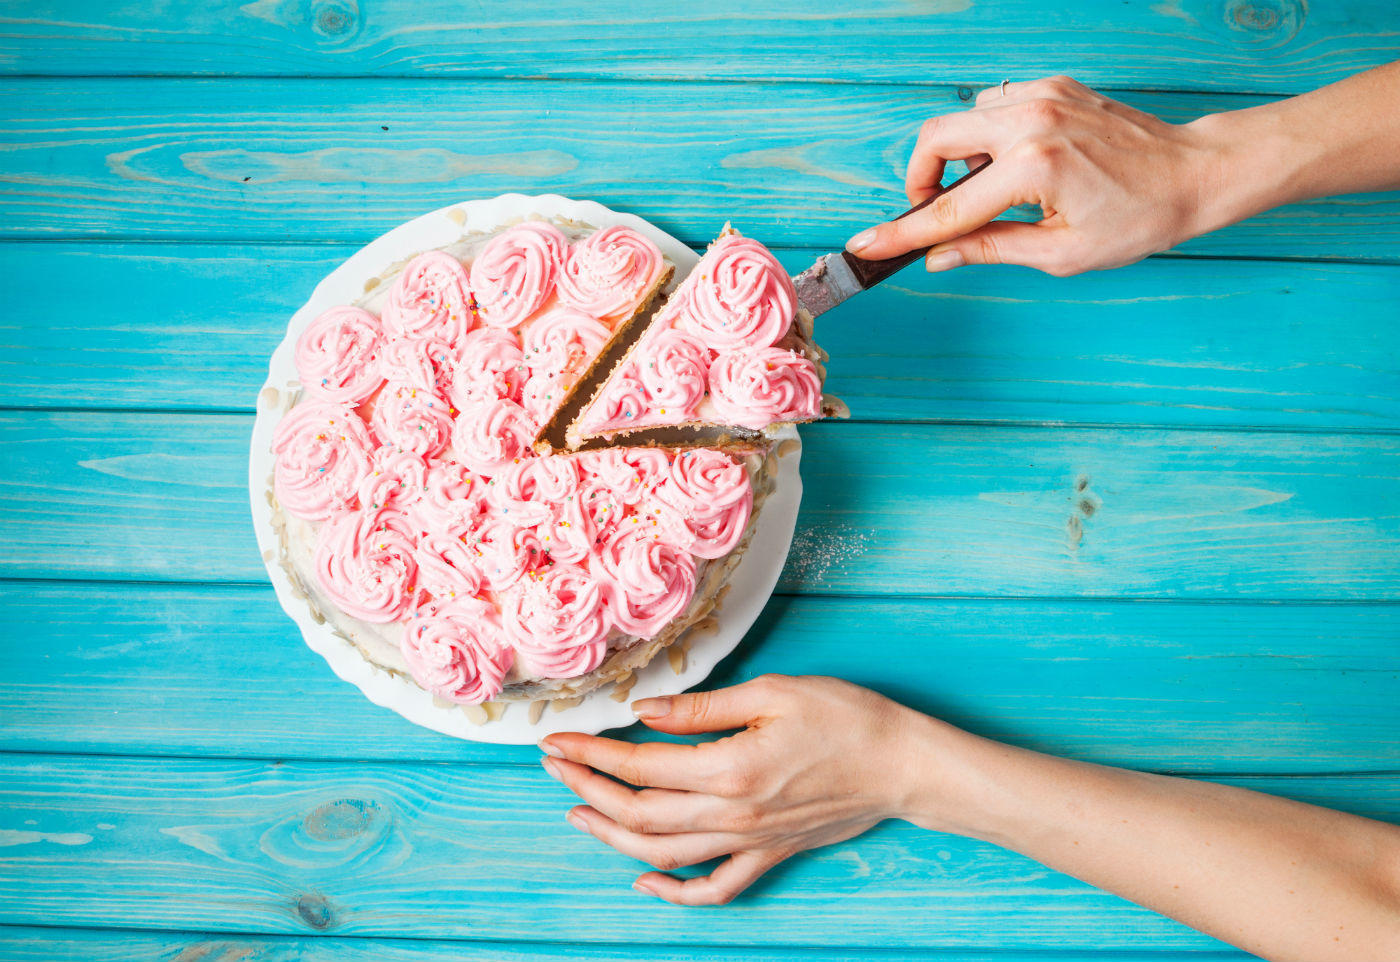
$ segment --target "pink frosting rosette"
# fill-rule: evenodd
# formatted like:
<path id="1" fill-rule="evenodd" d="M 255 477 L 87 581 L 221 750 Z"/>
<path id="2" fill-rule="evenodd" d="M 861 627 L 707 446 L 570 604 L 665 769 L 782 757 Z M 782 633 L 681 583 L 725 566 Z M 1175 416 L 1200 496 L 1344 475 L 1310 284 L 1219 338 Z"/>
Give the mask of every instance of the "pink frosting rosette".
<path id="1" fill-rule="evenodd" d="M 543 423 L 599 352 L 610 335 L 608 329 L 596 319 L 571 308 L 557 308 L 532 321 L 522 335 L 523 359 L 529 375 L 521 390 L 521 403 L 536 421 Z"/>
<path id="2" fill-rule="evenodd" d="M 557 278 L 558 297 L 563 303 L 595 317 L 613 322 L 624 320 L 635 311 L 644 293 L 654 285 L 663 272 L 664 264 L 661 252 L 652 241 L 633 229 L 623 226 L 613 226 L 596 232 L 572 244 Z"/>
<path id="3" fill-rule="evenodd" d="M 414 538 L 411 526 L 403 512 L 393 508 L 383 508 L 376 511 L 360 511 L 341 514 L 328 521 L 319 531 L 315 556 L 315 572 L 321 588 L 336 605 L 351 616 L 370 623 L 387 623 L 399 620 L 413 604 L 417 570 L 414 555 Z"/>
<path id="4" fill-rule="evenodd" d="M 473 471 L 490 477 L 495 475 L 518 459 L 534 456 L 530 449 L 537 427 L 520 405 L 506 399 L 497 399 L 472 405 L 458 414 L 453 425 L 451 447 L 459 461 Z"/>
<path id="5" fill-rule="evenodd" d="M 475 555 L 477 568 L 492 591 L 502 591 L 519 582 L 526 573 L 547 563 L 546 552 L 534 528 L 517 526 L 505 517 L 487 517 L 468 537 L 468 542 Z"/>
<path id="6" fill-rule="evenodd" d="M 775 347 L 741 349 L 720 353 L 712 363 L 709 373 L 709 391 L 720 421 L 759 430 L 777 421 L 811 420 L 820 417 L 822 393 L 817 368 L 811 360 L 793 351 Z"/>
<path id="7" fill-rule="evenodd" d="M 364 310 L 348 306 L 336 306 L 321 314 L 303 331 L 296 344 L 294 360 L 300 381 L 309 396 L 331 402 L 357 405 L 368 399 L 384 381 L 377 362 L 384 342 L 379 320 Z"/>
<path id="8" fill-rule="evenodd" d="M 600 560 L 609 577 L 608 608 L 613 623 L 623 631 L 644 638 L 651 638 L 686 609 L 696 588 L 696 565 L 690 554 L 663 540 L 653 537 L 637 526 L 624 526 L 600 550 Z"/>
<path id="9" fill-rule="evenodd" d="M 585 492 L 580 489 L 564 497 L 548 502 L 549 516 L 536 526 L 536 532 L 552 560 L 570 564 L 584 564 L 592 556 L 597 536 L 597 529 L 591 511 L 586 508 L 583 499 Z"/>
<path id="10" fill-rule="evenodd" d="M 372 455 L 370 470 L 358 488 L 358 502 L 365 510 L 376 510 L 383 507 L 392 507 L 406 511 L 425 494 L 427 465 L 419 454 L 398 447 L 379 447 Z"/>
<path id="11" fill-rule="evenodd" d="M 401 337 L 388 340 L 382 345 L 379 355 L 379 370 L 385 380 L 406 383 L 448 397 L 456 358 L 456 350 L 445 341 L 435 337 L 423 338 Z"/>
<path id="12" fill-rule="evenodd" d="M 577 420 L 578 428 L 586 433 L 600 433 L 610 431 L 629 431 L 647 425 L 650 400 L 648 393 L 641 379 L 639 369 L 635 363 L 629 362 L 620 369 L 607 384 L 606 390 L 587 405 Z"/>
<path id="13" fill-rule="evenodd" d="M 560 230 L 547 222 L 531 221 L 513 226 L 489 241 L 472 265 L 471 282 L 481 318 L 485 324 L 500 328 L 515 328 L 537 312 L 546 302 L 554 291 L 556 276 L 564 260 L 568 242 Z"/>
<path id="14" fill-rule="evenodd" d="M 584 569 L 570 565 L 556 564 L 522 580 L 501 598 L 503 626 L 522 664 L 532 672 L 546 678 L 573 678 L 593 671 L 602 663 L 607 651 L 606 639 L 610 631 L 603 586 Z"/>
<path id="15" fill-rule="evenodd" d="M 451 399 L 460 410 L 471 405 L 496 399 L 518 401 L 526 373 L 522 351 L 518 340 L 513 333 L 492 328 L 483 328 L 468 335 L 462 343 L 451 386 Z"/>
<path id="16" fill-rule="evenodd" d="M 414 550 L 414 557 L 418 570 L 418 585 L 435 599 L 447 601 L 476 596 L 486 587 L 487 581 L 478 564 L 481 555 L 468 542 L 470 536 L 464 525 L 455 532 L 448 530 L 430 531 L 420 536 Z"/>
<path id="17" fill-rule="evenodd" d="M 286 414 L 276 427 L 271 447 L 275 460 L 274 489 L 280 505 L 293 516 L 309 521 L 322 521 L 335 512 L 356 506 L 359 485 L 371 469 L 371 454 L 375 445 L 363 421 L 349 405 L 310 401 L 299 404 Z"/>
<path id="18" fill-rule="evenodd" d="M 474 326 L 468 273 L 456 258 L 442 251 L 430 251 L 413 258 L 394 282 L 387 295 L 382 314 L 383 331 L 391 338 L 435 338 L 453 345 Z"/>
<path id="19" fill-rule="evenodd" d="M 709 354 L 704 344 L 697 338 L 673 329 L 659 332 L 636 352 L 633 359 L 650 404 L 646 419 L 663 418 L 669 421 L 688 420 L 694 417 L 706 392 Z"/>
<path id="20" fill-rule="evenodd" d="M 432 459 L 427 462 L 422 484 L 422 495 L 407 508 L 410 517 L 421 531 L 441 531 L 471 528 L 482 518 L 486 510 L 484 482 L 480 482 L 462 465 L 452 460 Z"/>
<path id="21" fill-rule="evenodd" d="M 680 453 L 671 461 L 668 478 L 655 489 L 655 499 L 676 513 L 684 523 L 694 540 L 688 547 L 693 554 L 708 559 L 721 557 L 733 549 L 741 537 L 751 515 L 753 494 L 747 473 L 742 465 L 720 451 L 709 449 L 692 449 Z M 665 524 L 664 512 L 658 512 L 660 523 Z"/>
<path id="22" fill-rule="evenodd" d="M 649 447 L 620 448 L 614 447 L 579 454 L 575 458 L 582 472 L 597 478 L 608 491 L 624 505 L 633 505 L 669 476 L 669 457 L 660 449 Z"/>
<path id="23" fill-rule="evenodd" d="M 453 424 L 450 406 L 444 398 L 431 392 L 403 382 L 391 382 L 378 394 L 370 421 L 381 443 L 396 446 L 424 457 L 435 457 L 446 447 L 452 434 Z"/>
<path id="24" fill-rule="evenodd" d="M 764 246 L 753 239 L 730 235 L 717 240 L 687 280 L 679 297 L 676 326 L 700 338 L 715 351 L 743 347 L 766 347 L 777 343 L 789 330 L 796 311 L 796 292 L 790 277 Z"/>
<path id="25" fill-rule="evenodd" d="M 408 620 L 401 638 L 401 650 L 412 677 L 425 689 L 451 702 L 473 705 L 488 701 L 501 693 L 504 681 L 514 661 L 514 653 L 504 640 L 494 616 L 489 616 L 476 605 L 443 605 Z"/>

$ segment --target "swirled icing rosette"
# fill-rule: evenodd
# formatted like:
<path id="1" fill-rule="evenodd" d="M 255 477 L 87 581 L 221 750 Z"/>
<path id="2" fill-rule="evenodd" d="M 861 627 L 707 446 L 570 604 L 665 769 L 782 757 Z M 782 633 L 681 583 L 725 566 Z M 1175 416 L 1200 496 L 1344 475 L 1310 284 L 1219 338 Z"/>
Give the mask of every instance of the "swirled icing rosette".
<path id="1" fill-rule="evenodd" d="M 464 409 L 474 404 L 499 399 L 518 401 L 527 370 L 518 338 L 513 333 L 490 328 L 483 328 L 470 334 L 463 340 L 451 383 L 451 398 L 457 408 Z"/>
<path id="2" fill-rule="evenodd" d="M 609 431 L 628 431 L 645 426 L 655 418 L 648 418 L 650 400 L 637 366 L 629 362 L 621 365 L 597 396 L 586 407 L 575 422 L 576 428 L 586 436 L 600 434 Z"/>
<path id="3" fill-rule="evenodd" d="M 708 368 L 708 350 L 699 340 L 678 330 L 667 330 L 659 333 L 638 350 L 633 360 L 652 409 L 643 413 L 636 423 L 645 424 L 657 420 L 668 421 L 693 419 L 706 392 Z"/>
<path id="4" fill-rule="evenodd" d="M 475 605 L 446 605 L 413 617 L 405 625 L 400 647 L 411 675 L 422 687 L 445 699 L 456 703 L 472 705 L 488 701 L 501 693 L 504 680 L 514 661 L 514 652 L 504 641 L 498 623 Z"/>
<path id="5" fill-rule="evenodd" d="M 397 620 L 407 612 L 413 602 L 417 570 L 414 554 L 415 540 L 411 525 L 402 511 L 392 508 L 383 508 L 376 511 L 360 511 L 341 514 L 328 521 L 319 531 L 314 561 L 317 581 L 330 600 L 349 615 L 371 623 L 389 623 Z"/>
<path id="6" fill-rule="evenodd" d="M 516 584 L 526 573 L 547 563 L 546 551 L 533 527 L 518 526 L 504 517 L 491 517 L 480 524 L 467 539 L 475 554 L 477 567 L 492 591 L 502 591 Z"/>
<path id="7" fill-rule="evenodd" d="M 694 560 L 688 552 L 637 527 L 623 527 L 601 548 L 599 557 L 609 577 L 608 610 L 615 625 L 624 631 L 642 638 L 651 638 L 686 609 L 695 591 L 696 573 Z"/>
<path id="8" fill-rule="evenodd" d="M 271 448 L 275 458 L 274 491 L 283 508 L 296 517 L 310 521 L 323 521 L 335 512 L 356 506 L 359 486 L 370 470 L 374 443 L 364 423 L 349 405 L 311 401 L 301 403 L 290 411 L 277 426 Z"/>
<path id="9" fill-rule="evenodd" d="M 753 491 L 744 467 L 723 453 L 712 449 L 694 449 L 679 453 L 670 463 L 668 477 L 654 489 L 655 499 L 673 511 L 684 524 L 690 535 L 688 550 L 699 557 L 710 559 L 724 556 L 736 546 L 748 522 L 752 509 Z"/>
<path id="10" fill-rule="evenodd" d="M 822 396 L 821 383 L 814 363 L 796 352 L 775 347 L 746 348 L 720 353 L 711 365 L 709 373 L 709 392 L 716 412 L 724 422 L 759 430 L 775 421 L 806 420 L 820 417 Z"/>
<path id="11" fill-rule="evenodd" d="M 564 497 L 548 502 L 549 516 L 536 526 L 536 532 L 552 560 L 572 564 L 583 564 L 592 557 L 598 535 L 598 527 L 594 521 L 594 515 L 583 502 L 584 490 L 579 490 Z"/>
<path id="12" fill-rule="evenodd" d="M 540 309 L 554 292 L 556 276 L 564 260 L 568 242 L 560 230 L 547 222 L 531 221 L 511 227 L 491 240 L 472 264 L 471 283 L 482 322 L 497 328 L 516 328 Z"/>
<path id="13" fill-rule="evenodd" d="M 737 235 L 726 235 L 717 240 L 687 280 L 676 306 L 676 327 L 693 334 L 715 350 L 774 346 L 788 331 L 795 316 L 797 297 L 791 279 L 767 249 L 757 241 Z"/>
<path id="14" fill-rule="evenodd" d="M 579 454 L 576 458 L 581 471 L 598 479 L 606 490 L 623 505 L 634 505 L 669 476 L 669 460 L 666 453 L 656 448 L 631 447 L 627 448 L 608 448 Z"/>
<path id="15" fill-rule="evenodd" d="M 478 563 L 480 555 L 468 542 L 470 535 L 464 526 L 455 531 L 448 529 L 428 532 L 420 535 L 414 550 L 414 558 L 417 566 L 419 586 L 436 600 L 445 601 L 474 597 L 486 587 L 487 581 Z"/>
<path id="16" fill-rule="evenodd" d="M 419 255 L 410 261 L 392 285 L 385 300 L 382 317 L 383 330 L 390 338 L 435 338 L 453 346 L 474 326 L 469 279 L 466 271 L 456 258 L 442 251 L 431 251 Z"/>
<path id="17" fill-rule="evenodd" d="M 337 305 L 315 318 L 298 339 L 294 354 L 294 362 L 301 382 L 308 395 L 326 401 L 357 405 L 368 399 L 383 382 L 378 361 L 384 341 L 379 320 L 361 308 Z"/>
<path id="18" fill-rule="evenodd" d="M 367 510 L 376 510 L 382 507 L 391 507 L 406 511 L 426 493 L 427 464 L 418 453 L 400 448 L 383 446 L 373 452 L 370 471 L 361 482 L 358 491 L 359 504 Z"/>
<path id="19" fill-rule="evenodd" d="M 375 400 L 371 421 L 375 433 L 382 442 L 425 457 L 435 457 L 446 447 L 452 435 L 453 423 L 450 406 L 446 400 L 430 391 L 402 382 L 391 382 L 383 389 Z"/>
<path id="20" fill-rule="evenodd" d="M 498 399 L 471 405 L 459 412 L 453 425 L 451 447 L 457 459 L 472 471 L 491 477 L 518 459 L 533 455 L 529 448 L 538 427 L 519 404 L 509 400 Z"/>
<path id="21" fill-rule="evenodd" d="M 378 361 L 383 380 L 405 383 L 448 397 L 456 358 L 455 348 L 439 338 L 398 337 L 384 342 L 380 349 Z"/>
<path id="22" fill-rule="evenodd" d="M 528 375 L 521 391 L 521 403 L 537 421 L 544 423 L 598 354 L 610 336 L 609 329 L 593 317 L 571 308 L 560 307 L 547 312 L 530 323 L 522 335 L 523 359 Z"/>
<path id="23" fill-rule="evenodd" d="M 522 664 L 542 678 L 571 678 L 591 672 L 601 664 L 606 654 L 610 626 L 602 584 L 584 569 L 569 565 L 557 564 L 522 580 L 501 598 L 503 626 Z"/>
<path id="24" fill-rule="evenodd" d="M 427 464 L 422 483 L 422 494 L 407 507 L 409 516 L 421 531 L 454 531 L 473 528 L 486 514 L 485 483 L 477 480 L 468 469 L 455 461 L 432 458 Z"/>
<path id="25" fill-rule="evenodd" d="M 617 322 L 633 315 L 643 297 L 657 282 L 664 270 L 663 256 L 656 245 L 637 231 L 624 226 L 614 226 L 595 232 L 571 245 L 557 279 L 558 296 L 563 303 L 596 318 Z"/>

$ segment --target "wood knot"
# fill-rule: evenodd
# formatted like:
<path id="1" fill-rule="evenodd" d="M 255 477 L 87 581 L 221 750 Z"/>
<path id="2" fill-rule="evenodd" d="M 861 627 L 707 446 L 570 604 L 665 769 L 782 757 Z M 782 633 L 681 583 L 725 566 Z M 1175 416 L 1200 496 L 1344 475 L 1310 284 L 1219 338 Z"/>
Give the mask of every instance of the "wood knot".
<path id="1" fill-rule="evenodd" d="M 332 909 L 327 899 L 318 893 L 308 893 L 301 896 L 296 903 L 297 912 L 301 919 L 309 926 L 319 931 L 327 930 L 334 922 Z"/>
<path id="2" fill-rule="evenodd" d="M 1301 0 L 1228 0 L 1225 11 L 1225 21 L 1228 28 L 1247 37 L 1250 43 L 1277 46 L 1287 43 L 1297 35 L 1306 17 L 1306 4 Z"/>
<path id="3" fill-rule="evenodd" d="M 957 89 L 957 95 L 960 101 L 965 102 L 971 101 L 974 97 L 974 92 L 972 88 L 967 86 L 959 86 Z"/>
<path id="4" fill-rule="evenodd" d="M 312 23 L 314 31 L 321 36 L 334 39 L 342 39 L 354 33 L 357 27 L 359 13 L 357 4 L 352 0 L 331 0 L 314 5 L 312 9 Z"/>
<path id="5" fill-rule="evenodd" d="M 318 841 L 340 841 L 363 834 L 373 825 L 379 813 L 375 803 L 357 799 L 341 799 L 317 807 L 305 816 L 303 823 L 307 836 Z"/>

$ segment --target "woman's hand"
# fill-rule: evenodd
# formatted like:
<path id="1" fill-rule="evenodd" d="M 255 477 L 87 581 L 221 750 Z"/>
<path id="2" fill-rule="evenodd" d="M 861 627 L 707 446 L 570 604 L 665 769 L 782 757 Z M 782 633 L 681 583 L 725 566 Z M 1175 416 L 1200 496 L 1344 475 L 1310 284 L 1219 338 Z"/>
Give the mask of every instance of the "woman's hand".
<path id="1" fill-rule="evenodd" d="M 936 245 L 925 260 L 929 270 L 942 270 L 967 264 L 1019 263 L 1061 276 L 1131 263 L 1216 227 L 1223 214 L 1216 201 L 1224 171 L 1223 154 L 1198 124 L 1174 125 L 1107 98 L 1064 76 L 985 89 L 969 111 L 932 118 L 923 125 L 907 169 L 906 191 L 912 205 L 934 193 L 948 160 L 965 159 L 972 169 L 991 159 L 993 167 L 914 214 L 861 233 L 848 242 L 848 250 L 870 260 L 891 257 L 915 248 Z M 1018 204 L 1039 204 L 1045 217 L 1039 223 L 992 222 L 999 214 Z"/>
<path id="2" fill-rule="evenodd" d="M 932 720 L 870 691 L 833 678 L 768 676 L 725 689 L 643 700 L 634 705 L 635 713 L 652 729 L 677 735 L 742 729 L 735 734 L 703 744 L 631 743 L 575 733 L 551 735 L 542 741 L 545 768 L 588 803 L 570 810 L 569 822 L 615 848 L 662 870 L 641 875 L 634 887 L 676 904 L 725 904 L 772 867 L 797 852 L 854 837 L 885 818 L 905 816 L 913 791 L 911 741 Z M 732 856 L 707 876 L 682 880 L 660 873 L 726 855 Z M 599 772 L 616 776 L 640 790 L 619 783 Z"/>

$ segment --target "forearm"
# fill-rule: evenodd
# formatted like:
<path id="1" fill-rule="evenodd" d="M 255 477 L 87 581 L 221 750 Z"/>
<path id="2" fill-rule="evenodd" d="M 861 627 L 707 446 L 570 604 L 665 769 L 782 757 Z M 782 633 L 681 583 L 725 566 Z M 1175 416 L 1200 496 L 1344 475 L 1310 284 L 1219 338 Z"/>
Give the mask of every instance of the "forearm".
<path id="1" fill-rule="evenodd" d="M 1203 194 L 1197 233 L 1204 233 L 1278 206 L 1320 196 L 1400 188 L 1400 64 L 1399 60 L 1294 98 L 1246 109 L 1209 115 L 1186 126 L 1211 159 L 1200 186 Z"/>
<path id="2" fill-rule="evenodd" d="M 905 817 L 925 827 L 975 836 L 1011 849 L 1241 947 L 1269 957 L 1311 959 L 1400 957 L 1400 827 L 1223 785 L 1146 774 L 1064 760 L 976 738 L 929 720 L 914 756 L 915 781 Z"/>

